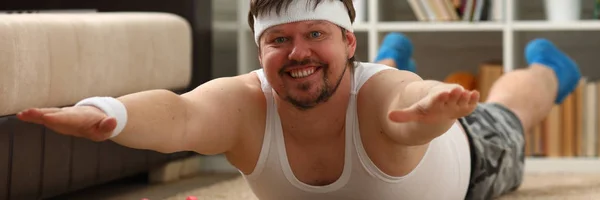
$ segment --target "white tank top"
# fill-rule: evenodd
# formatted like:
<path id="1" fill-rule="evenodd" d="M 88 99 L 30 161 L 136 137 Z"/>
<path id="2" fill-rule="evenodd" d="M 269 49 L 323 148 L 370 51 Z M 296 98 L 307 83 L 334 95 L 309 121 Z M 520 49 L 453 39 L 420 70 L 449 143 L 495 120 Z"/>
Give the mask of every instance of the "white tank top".
<path id="1" fill-rule="evenodd" d="M 267 109 L 266 126 L 262 149 L 255 168 L 251 174 L 243 176 L 256 196 L 262 200 L 335 200 L 339 199 L 350 200 L 396 200 L 400 199 L 413 200 L 453 200 L 464 199 L 467 189 L 470 173 L 470 155 L 468 142 L 458 123 L 454 124 L 446 133 L 432 141 L 424 157 L 415 169 L 407 175 L 400 177 L 392 177 L 379 170 L 369 158 L 363 148 L 360 138 L 356 104 L 357 94 L 360 88 L 373 74 L 386 69 L 394 69 L 387 66 L 370 63 L 359 63 L 355 71 L 352 87 L 350 100 L 346 116 L 346 143 L 344 167 L 341 177 L 334 183 L 324 186 L 312 186 L 299 181 L 294 175 L 290 167 L 284 143 L 280 119 L 276 108 L 272 89 L 266 79 L 262 70 L 253 71 L 259 76 L 264 94 L 267 100 Z"/>

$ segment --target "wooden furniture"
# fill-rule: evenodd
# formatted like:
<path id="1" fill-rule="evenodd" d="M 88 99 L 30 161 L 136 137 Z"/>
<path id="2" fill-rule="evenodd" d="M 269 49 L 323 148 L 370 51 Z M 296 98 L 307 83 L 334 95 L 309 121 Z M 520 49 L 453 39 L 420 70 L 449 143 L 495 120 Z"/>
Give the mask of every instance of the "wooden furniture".
<path id="1" fill-rule="evenodd" d="M 79 138 L 69 137 L 57 134 L 41 126 L 22 122 L 15 118 L 14 113 L 0 114 L 0 199 L 32 199 L 49 198 L 142 173 L 146 173 L 153 168 L 174 160 L 185 158 L 195 154 L 188 152 L 165 154 L 152 151 L 138 150 L 124 147 L 110 141 L 104 142 L 93 142 Z M 173 91 L 181 93 L 189 90 L 211 79 L 211 40 L 212 32 L 211 1 L 182 0 L 176 1 L 146 0 L 138 0 L 120 1 L 114 0 L 92 1 L 64 0 L 21 0 L 17 1 L 0 1 L 0 12 L 54 12 L 92 10 L 99 12 L 145 12 L 149 11 L 176 14 L 189 23 L 190 47 L 188 54 L 182 57 L 190 58 L 189 66 L 189 80 L 187 85 L 178 85 Z M 0 73 L 6 70 L 6 66 L 0 66 Z M 43 48 L 43 44 L 33 46 Z M 0 107 L 7 104 L 0 103 Z"/>

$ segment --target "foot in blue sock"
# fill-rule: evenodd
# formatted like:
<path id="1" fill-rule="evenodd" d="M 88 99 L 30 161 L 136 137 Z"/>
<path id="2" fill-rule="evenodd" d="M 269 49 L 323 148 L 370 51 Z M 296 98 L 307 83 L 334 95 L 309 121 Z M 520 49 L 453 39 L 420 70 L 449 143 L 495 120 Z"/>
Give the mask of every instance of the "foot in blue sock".
<path id="1" fill-rule="evenodd" d="M 411 72 L 416 73 L 416 65 L 414 60 L 412 59 L 410 59 L 408 66 L 405 68 L 399 68 L 399 69 L 411 71 Z"/>
<path id="2" fill-rule="evenodd" d="M 411 71 L 412 72 L 416 72 L 416 67 L 414 62 L 411 58 L 413 53 L 413 47 L 411 42 L 405 35 L 398 33 L 389 33 L 383 40 L 377 56 L 375 62 L 387 59 L 391 59 L 395 61 L 398 69 Z"/>
<path id="3" fill-rule="evenodd" d="M 552 43 L 545 39 L 535 39 L 528 43 L 525 50 L 525 56 L 528 64 L 540 64 L 550 68 L 555 72 L 558 82 L 558 93 L 554 103 L 558 104 L 562 103 L 567 96 L 574 91 L 578 84 L 581 77 L 580 71 L 577 65 L 570 57 L 560 50 Z"/>

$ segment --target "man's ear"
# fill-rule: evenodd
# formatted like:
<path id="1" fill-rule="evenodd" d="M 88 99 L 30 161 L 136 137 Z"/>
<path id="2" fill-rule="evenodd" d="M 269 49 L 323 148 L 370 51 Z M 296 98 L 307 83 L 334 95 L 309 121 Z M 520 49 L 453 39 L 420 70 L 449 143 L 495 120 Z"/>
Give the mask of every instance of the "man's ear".
<path id="1" fill-rule="evenodd" d="M 357 43 L 355 34 L 352 32 L 346 30 L 344 36 L 346 40 L 346 46 L 348 54 L 348 59 L 352 58 L 355 55 Z"/>

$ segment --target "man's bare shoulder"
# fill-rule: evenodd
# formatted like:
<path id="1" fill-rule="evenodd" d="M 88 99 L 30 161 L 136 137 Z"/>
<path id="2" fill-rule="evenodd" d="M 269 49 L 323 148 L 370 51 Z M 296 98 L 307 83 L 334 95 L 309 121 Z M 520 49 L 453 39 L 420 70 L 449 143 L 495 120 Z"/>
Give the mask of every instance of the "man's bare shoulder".
<path id="1" fill-rule="evenodd" d="M 222 77 L 211 80 L 199 86 L 183 96 L 189 96 L 192 99 L 204 99 L 208 95 L 219 99 L 221 103 L 231 103 L 241 105 L 248 105 L 257 106 L 264 104 L 265 100 L 260 81 L 258 77 L 254 72 L 240 75 L 228 77 Z"/>
<path id="2" fill-rule="evenodd" d="M 390 67 L 390 69 L 382 70 L 372 75 L 364 84 L 360 89 L 358 93 L 368 93 L 375 92 L 381 90 L 385 90 L 397 88 L 402 87 L 409 83 L 424 80 L 418 75 L 410 71 L 402 70 L 395 69 Z M 374 67 L 380 67 L 385 65 L 374 63 L 369 63 Z M 369 67 L 368 65 L 364 67 Z M 380 91 L 385 92 L 387 91 Z"/>
<path id="3" fill-rule="evenodd" d="M 406 82 L 406 81 L 410 81 L 423 80 L 420 76 L 413 72 L 404 70 L 382 70 L 382 71 L 375 74 L 370 80 L 380 81 L 391 82 L 399 81 L 400 80 Z"/>
<path id="4" fill-rule="evenodd" d="M 389 70 L 381 70 L 370 77 L 359 90 L 357 96 L 357 105 L 361 115 L 367 116 L 367 118 L 385 118 L 390 105 L 398 98 L 398 95 L 403 95 L 405 87 L 411 83 L 421 81 L 421 77 L 414 73 L 409 71 L 394 69 Z"/>
<path id="5" fill-rule="evenodd" d="M 246 73 L 248 74 L 244 74 L 233 77 L 232 78 L 237 80 L 241 87 L 250 93 L 263 95 L 260 79 L 256 73 Z"/>

